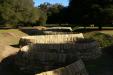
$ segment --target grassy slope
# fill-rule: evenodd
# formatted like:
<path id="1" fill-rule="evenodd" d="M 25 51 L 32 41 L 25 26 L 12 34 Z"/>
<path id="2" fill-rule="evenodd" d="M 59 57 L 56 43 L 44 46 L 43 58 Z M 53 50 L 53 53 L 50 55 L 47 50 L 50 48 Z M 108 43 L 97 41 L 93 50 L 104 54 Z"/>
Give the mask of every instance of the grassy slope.
<path id="1" fill-rule="evenodd" d="M 0 33 L 0 60 L 1 60 L 6 57 L 17 52 L 18 50 L 18 48 L 14 47 L 13 48 L 13 44 L 15 46 L 16 44 L 17 46 L 20 38 L 21 37 L 26 35 L 28 35 L 22 32 L 17 29 L 12 29 L 2 30 L 1 28 Z M 11 46 L 11 45 L 12 45 L 12 46 Z"/>
<path id="2" fill-rule="evenodd" d="M 20 37 L 27 35 L 28 34 L 26 34 L 22 32 L 17 29 L 12 29 L 2 30 L 1 28 L 0 33 L 0 44 L 3 45 L 13 45 L 18 43 Z"/>
<path id="3" fill-rule="evenodd" d="M 106 48 L 105 50 L 102 50 L 103 52 L 102 56 L 99 58 L 95 60 L 90 61 L 85 63 L 86 65 L 86 67 L 89 73 L 89 75 L 113 75 L 113 66 L 112 62 L 113 64 L 113 59 L 110 55 L 103 51 L 107 51 L 110 50 Z M 103 30 L 101 31 L 97 31 L 103 33 L 113 36 L 113 30 Z M 88 33 L 84 33 L 85 38 L 86 37 L 94 35 L 92 33 L 92 32 L 87 32 Z M 93 32 L 98 32 L 96 31 L 94 31 Z"/>

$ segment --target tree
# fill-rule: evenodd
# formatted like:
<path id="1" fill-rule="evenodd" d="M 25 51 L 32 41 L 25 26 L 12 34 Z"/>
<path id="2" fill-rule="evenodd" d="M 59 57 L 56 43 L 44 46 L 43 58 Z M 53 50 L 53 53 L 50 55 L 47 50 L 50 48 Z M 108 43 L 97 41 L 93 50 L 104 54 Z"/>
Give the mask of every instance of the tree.
<path id="1" fill-rule="evenodd" d="M 38 22 L 37 20 L 38 24 L 39 25 L 40 25 L 44 26 L 46 23 L 47 19 L 47 15 L 44 11 L 40 11 L 40 14 L 41 12 Z"/>
<path id="2" fill-rule="evenodd" d="M 27 25 L 29 23 L 33 23 L 37 21 L 38 19 L 40 14 L 39 13 L 40 11 L 34 7 L 34 5 L 33 0 L 1 0 L 0 3 L 0 10 L 1 8 L 0 13 L 0 23 L 3 24 L 8 25 L 6 24 L 10 25 L 14 25 L 15 27 L 15 25 L 22 24 Z"/>
<path id="3" fill-rule="evenodd" d="M 57 24 L 61 22 L 61 15 L 62 17 L 61 12 L 64 7 L 63 5 L 59 4 L 54 4 L 50 6 L 48 10 L 48 14 L 47 12 L 48 18 L 47 23 L 57 23 Z"/>
<path id="4" fill-rule="evenodd" d="M 51 5 L 50 3 L 46 2 L 44 3 L 39 5 L 38 7 L 43 11 L 47 13 L 49 8 Z"/>
<path id="5" fill-rule="evenodd" d="M 44 3 L 39 6 L 39 7 L 43 12 L 47 14 L 48 20 L 47 18 L 47 23 L 53 23 L 51 24 L 56 23 L 57 23 L 57 24 L 61 22 L 61 18 L 62 14 L 61 16 L 62 9 L 65 7 L 63 5 L 56 3 L 57 4 Z"/>
<path id="6" fill-rule="evenodd" d="M 70 0 L 69 6 L 70 18 L 70 20 L 71 18 L 70 23 L 75 23 L 82 24 L 80 23 L 85 24 L 95 24 L 99 25 L 100 30 L 102 25 L 102 24 L 111 23 L 113 19 L 112 20 L 113 14 L 113 1 L 111 0 Z"/>

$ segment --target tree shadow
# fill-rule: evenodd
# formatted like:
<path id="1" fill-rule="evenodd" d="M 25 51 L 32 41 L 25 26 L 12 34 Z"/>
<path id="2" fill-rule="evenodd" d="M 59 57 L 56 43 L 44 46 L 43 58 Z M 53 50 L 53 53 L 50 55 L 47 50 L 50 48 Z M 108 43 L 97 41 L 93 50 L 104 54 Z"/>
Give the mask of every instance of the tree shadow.
<path id="1" fill-rule="evenodd" d="M 0 75 L 33 75 L 31 74 L 25 73 L 20 70 L 16 65 L 14 62 L 15 60 L 15 56 L 16 58 L 17 54 L 13 55 L 11 55 L 3 59 L 0 64 Z"/>
<path id="2" fill-rule="evenodd" d="M 113 57 L 113 44 L 107 47 L 103 48 L 103 53 L 107 54 L 109 56 Z"/>
<path id="3" fill-rule="evenodd" d="M 23 28 L 19 28 L 19 30 L 29 35 L 43 35 L 46 34 L 42 31 L 35 28 L 29 27 L 25 27 Z"/>
<path id="4" fill-rule="evenodd" d="M 20 48 L 19 45 L 20 44 L 16 44 L 12 45 L 9 45 L 15 48 Z"/>
<path id="5" fill-rule="evenodd" d="M 89 72 L 90 75 L 113 75 L 113 63 L 112 65 L 113 61 L 113 54 L 112 56 L 113 52 L 113 46 L 110 46 L 102 49 L 102 53 L 101 57 L 98 58 L 94 60 L 90 60 L 86 62 L 85 61 L 86 68 Z"/>

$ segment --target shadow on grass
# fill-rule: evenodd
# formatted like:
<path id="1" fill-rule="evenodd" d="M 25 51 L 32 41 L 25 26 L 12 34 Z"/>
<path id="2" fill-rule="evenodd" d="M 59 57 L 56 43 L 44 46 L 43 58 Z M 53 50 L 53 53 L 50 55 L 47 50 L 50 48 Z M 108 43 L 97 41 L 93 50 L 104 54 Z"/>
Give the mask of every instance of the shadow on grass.
<path id="1" fill-rule="evenodd" d="M 19 69 L 14 63 L 14 57 L 17 55 L 12 55 L 2 60 L 0 64 L 0 75 L 28 75 L 30 74 L 26 74 L 19 70 Z"/>
<path id="2" fill-rule="evenodd" d="M 18 44 L 13 44 L 15 45 L 9 45 L 15 48 L 20 48 Z"/>
<path id="3" fill-rule="evenodd" d="M 89 75 L 113 75 L 113 57 L 111 57 L 111 54 L 110 56 L 109 51 L 113 50 L 113 45 L 111 49 L 111 45 L 110 47 L 105 47 L 107 48 L 102 49 L 103 53 L 102 56 L 97 59 L 93 60 L 92 60 L 85 62 L 86 67 L 87 71 L 88 69 Z"/>
<path id="4" fill-rule="evenodd" d="M 113 45 L 109 46 L 103 49 L 103 52 L 108 54 L 109 55 L 113 58 Z"/>

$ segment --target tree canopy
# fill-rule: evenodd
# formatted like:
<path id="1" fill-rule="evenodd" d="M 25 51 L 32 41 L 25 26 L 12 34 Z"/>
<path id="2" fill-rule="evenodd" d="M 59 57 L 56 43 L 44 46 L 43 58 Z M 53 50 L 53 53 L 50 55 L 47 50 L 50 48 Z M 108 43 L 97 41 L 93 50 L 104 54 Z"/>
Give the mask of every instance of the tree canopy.
<path id="1" fill-rule="evenodd" d="M 70 15 L 71 23 L 77 23 L 81 24 L 79 23 L 86 24 L 101 24 L 112 23 L 113 19 L 112 16 L 113 18 L 113 1 L 111 0 L 70 0 L 69 7 Z"/>
<path id="2" fill-rule="evenodd" d="M 41 16 L 42 15 L 41 10 L 37 9 L 39 8 L 34 7 L 34 4 L 33 0 L 0 0 L 0 24 L 11 25 L 25 24 L 23 25 L 38 23 L 36 22 L 40 20 L 39 19 Z"/>
<path id="3" fill-rule="evenodd" d="M 44 3 L 40 5 L 39 8 L 46 13 L 48 17 L 47 22 L 47 23 L 52 24 L 50 23 L 54 24 L 58 24 L 62 22 L 63 22 L 63 18 L 61 18 L 65 16 L 61 13 L 64 13 L 63 10 L 65 7 L 63 5 L 56 3 L 57 4 Z"/>
<path id="4" fill-rule="evenodd" d="M 100 28 L 102 24 L 106 24 L 110 23 L 110 25 L 113 21 L 113 1 L 111 0 L 69 0 L 69 5 L 70 6 L 66 7 L 60 4 L 56 3 L 57 4 L 44 3 L 42 4 L 38 7 L 34 7 L 34 3 L 33 0 L 0 0 L 0 25 L 4 25 L 9 26 L 9 25 L 13 26 L 17 26 L 21 24 L 25 26 L 30 25 L 45 25 L 47 20 L 47 23 L 58 24 L 63 24 L 67 23 L 72 24 L 78 24 L 85 25 L 94 24 L 99 26 Z"/>

